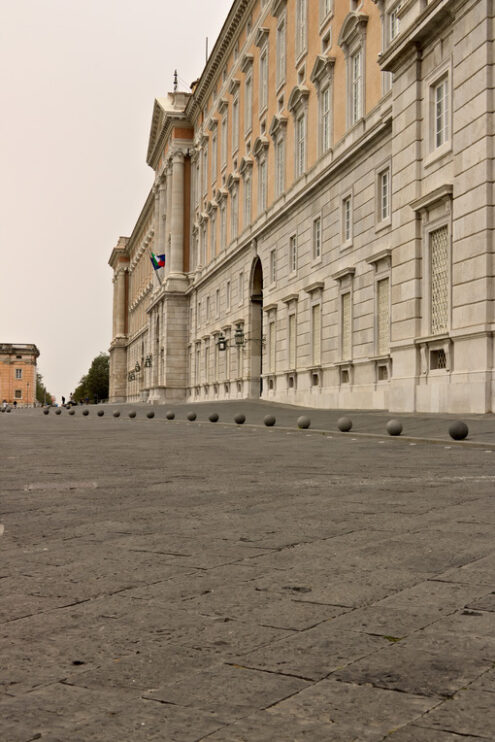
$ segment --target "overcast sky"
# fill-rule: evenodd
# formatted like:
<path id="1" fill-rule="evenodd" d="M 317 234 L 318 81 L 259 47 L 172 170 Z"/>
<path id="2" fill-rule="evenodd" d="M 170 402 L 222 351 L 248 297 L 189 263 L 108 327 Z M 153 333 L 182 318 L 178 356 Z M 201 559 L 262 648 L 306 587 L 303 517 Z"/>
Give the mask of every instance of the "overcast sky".
<path id="1" fill-rule="evenodd" d="M 130 235 L 153 181 L 153 173 L 145 161 L 154 98 L 172 89 L 174 68 L 178 69 L 180 88 L 185 90 L 204 68 L 206 36 L 211 50 L 233 0 L 83 0 L 0 0 L 0 342 L 36 343 L 40 351 L 39 367 L 49 391 L 57 397 L 69 396 L 97 353 L 108 350 L 111 337 L 112 273 L 107 261 L 119 235 Z"/>

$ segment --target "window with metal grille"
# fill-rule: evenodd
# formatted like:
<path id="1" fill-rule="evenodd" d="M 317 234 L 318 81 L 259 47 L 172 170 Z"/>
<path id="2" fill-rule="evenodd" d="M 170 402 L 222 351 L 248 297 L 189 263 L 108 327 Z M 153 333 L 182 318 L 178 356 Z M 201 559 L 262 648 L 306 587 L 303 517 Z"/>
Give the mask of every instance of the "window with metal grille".
<path id="1" fill-rule="evenodd" d="M 318 366 L 321 362 L 321 305 L 317 304 L 312 306 L 312 363 Z"/>
<path id="2" fill-rule="evenodd" d="M 389 352 L 390 342 L 390 288 L 389 279 L 388 278 L 377 281 L 377 351 L 379 355 L 384 355 Z"/>
<path id="3" fill-rule="evenodd" d="M 447 368 L 447 361 L 446 354 L 444 349 L 439 349 L 430 351 L 430 370 L 441 370 Z"/>
<path id="4" fill-rule="evenodd" d="M 341 332 L 342 354 L 342 358 L 346 360 L 350 359 L 352 355 L 352 338 L 351 315 L 351 296 L 350 291 L 341 295 Z"/>
<path id="5" fill-rule="evenodd" d="M 430 233 L 430 264 L 431 332 L 433 335 L 446 332 L 448 328 L 448 227 L 444 226 L 435 230 Z"/>
<path id="6" fill-rule="evenodd" d="M 289 315 L 289 367 L 292 369 L 296 368 L 296 314 L 294 313 Z"/>

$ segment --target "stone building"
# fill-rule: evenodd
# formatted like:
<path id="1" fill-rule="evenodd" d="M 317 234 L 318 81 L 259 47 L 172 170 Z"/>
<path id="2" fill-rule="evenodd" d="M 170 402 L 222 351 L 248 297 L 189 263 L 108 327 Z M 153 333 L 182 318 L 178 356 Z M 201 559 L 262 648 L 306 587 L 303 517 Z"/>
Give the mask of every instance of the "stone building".
<path id="1" fill-rule="evenodd" d="M 204 70 L 189 92 L 174 92 L 155 100 L 147 157 L 156 179 L 131 236 L 120 239 L 109 260 L 114 272 L 114 311 L 110 392 L 111 400 L 203 400 L 257 397 L 303 405 L 420 411 L 485 412 L 494 410 L 493 152 L 493 37 L 495 4 L 490 0 L 235 0 Z M 149 252 L 166 255 L 166 268 L 153 271 Z"/>
<path id="2" fill-rule="evenodd" d="M 4 399 L 10 404 L 16 402 L 18 406 L 32 406 L 36 399 L 36 366 L 39 352 L 36 346 L 31 344 L 20 344 L 0 343 L 0 404 Z"/>

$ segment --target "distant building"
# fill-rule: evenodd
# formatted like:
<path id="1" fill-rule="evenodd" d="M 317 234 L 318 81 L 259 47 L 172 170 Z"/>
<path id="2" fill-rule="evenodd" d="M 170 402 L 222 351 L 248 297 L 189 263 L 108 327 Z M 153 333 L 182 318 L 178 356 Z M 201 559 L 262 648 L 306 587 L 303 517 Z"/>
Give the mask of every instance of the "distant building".
<path id="1" fill-rule="evenodd" d="M 114 328 L 110 352 L 110 398 L 114 400 L 195 401 L 257 397 L 293 404 L 339 408 L 386 408 L 398 411 L 486 412 L 495 410 L 492 131 L 491 49 L 495 38 L 491 3 L 471 0 L 235 0 L 202 73 L 189 93 L 175 91 L 155 100 L 147 156 L 156 178 L 130 238 L 121 238 L 109 261 L 114 271 Z M 154 272 L 149 252 L 166 256 L 166 267 Z"/>
<path id="2" fill-rule="evenodd" d="M 10 404 L 17 402 L 17 406 L 32 406 L 36 399 L 36 366 L 39 352 L 36 346 L 32 344 L 18 344 L 0 343 L 0 404 L 4 399 Z"/>

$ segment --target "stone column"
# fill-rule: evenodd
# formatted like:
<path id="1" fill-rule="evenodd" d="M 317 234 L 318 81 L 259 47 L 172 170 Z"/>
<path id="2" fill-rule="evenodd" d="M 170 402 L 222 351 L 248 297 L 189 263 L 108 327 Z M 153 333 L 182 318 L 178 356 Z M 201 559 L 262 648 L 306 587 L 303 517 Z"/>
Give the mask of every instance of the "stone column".
<path id="1" fill-rule="evenodd" d="M 172 203 L 171 212 L 169 216 L 171 222 L 170 233 L 170 275 L 183 275 L 183 262 L 184 226 L 184 154 L 181 152 L 175 152 L 172 157 L 173 178 L 172 179 Z"/>
<path id="2" fill-rule="evenodd" d="M 172 162 L 170 158 L 167 163 L 166 180 L 166 217 L 164 233 L 164 250 L 166 257 L 165 275 L 168 275 L 171 271 L 171 256 L 170 245 L 171 241 L 170 237 L 171 231 L 172 196 L 172 185 L 173 181 Z"/>
<path id="3" fill-rule="evenodd" d="M 125 289 L 126 269 L 121 267 L 115 271 L 115 332 L 114 337 L 124 336 L 125 334 L 126 308 L 125 303 Z"/>

